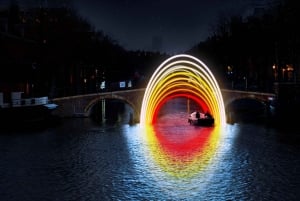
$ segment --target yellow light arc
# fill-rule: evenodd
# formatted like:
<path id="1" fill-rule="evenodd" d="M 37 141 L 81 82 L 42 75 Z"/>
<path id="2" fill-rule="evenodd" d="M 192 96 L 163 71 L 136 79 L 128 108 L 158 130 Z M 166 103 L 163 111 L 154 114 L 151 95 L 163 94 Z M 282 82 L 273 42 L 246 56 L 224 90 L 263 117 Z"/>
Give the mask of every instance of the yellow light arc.
<path id="1" fill-rule="evenodd" d="M 190 55 L 180 54 L 169 58 L 162 63 L 155 71 L 149 81 L 144 94 L 141 110 L 140 119 L 140 125 L 148 125 L 152 124 L 153 118 L 156 110 L 158 106 L 164 99 L 173 94 L 179 93 L 184 94 L 188 94 L 198 98 L 205 102 L 215 119 L 215 123 L 219 126 L 224 126 L 226 123 L 226 117 L 223 99 L 220 88 L 214 76 L 207 66 L 200 60 Z"/>

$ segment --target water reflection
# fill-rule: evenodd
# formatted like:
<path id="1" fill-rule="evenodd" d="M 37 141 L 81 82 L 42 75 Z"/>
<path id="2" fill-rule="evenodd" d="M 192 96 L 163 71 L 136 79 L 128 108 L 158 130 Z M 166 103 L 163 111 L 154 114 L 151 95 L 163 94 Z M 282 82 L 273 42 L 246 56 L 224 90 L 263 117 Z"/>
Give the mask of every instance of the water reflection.
<path id="1" fill-rule="evenodd" d="M 195 127 L 188 124 L 185 114 L 181 112 L 163 116 L 158 124 L 152 127 L 143 127 L 138 124 L 131 126 L 127 124 L 99 124 L 89 119 L 68 119 L 57 127 L 34 133 L 13 133 L 0 135 L 0 190 L 1 200 L 9 201 L 28 200 L 132 200 L 286 200 L 293 201 L 299 200 L 299 182 L 300 152 L 298 144 L 285 143 L 278 139 L 279 131 L 262 125 L 248 124 L 241 124 L 227 125 L 223 128 L 209 128 Z"/>
<path id="2" fill-rule="evenodd" d="M 276 138 L 278 131 L 260 125 L 244 124 L 227 125 L 222 128 L 218 127 L 212 128 L 202 128 L 181 124 L 175 118 L 175 122 L 167 121 L 167 124 L 159 124 L 152 127 L 137 127 L 135 130 L 140 134 L 136 134 L 127 135 L 128 146 L 138 143 L 139 150 L 133 154 L 130 154 L 134 161 L 140 160 L 144 165 L 138 167 L 143 174 L 142 180 L 147 179 L 150 183 L 152 193 L 157 195 L 156 199 L 160 198 L 172 200 L 257 200 L 265 199 L 280 200 L 295 200 L 299 197 L 299 193 L 296 193 L 297 183 L 294 177 L 299 178 L 295 165 L 299 167 L 299 149 L 280 144 Z M 292 172 L 286 172 L 287 169 L 292 170 Z M 127 149 L 132 150 L 132 146 Z M 280 191 L 284 188 L 284 192 Z"/>
<path id="3" fill-rule="evenodd" d="M 175 178 L 182 178 L 184 177 L 189 178 L 197 174 L 206 167 L 211 160 L 218 146 L 220 134 L 220 127 L 196 127 L 188 125 L 185 120 L 185 124 L 176 124 L 176 122 L 170 122 L 176 119 L 173 114 L 171 119 L 167 125 L 160 124 L 146 127 L 144 130 L 147 139 L 146 143 L 150 153 L 156 163 L 162 168 L 164 172 Z"/>

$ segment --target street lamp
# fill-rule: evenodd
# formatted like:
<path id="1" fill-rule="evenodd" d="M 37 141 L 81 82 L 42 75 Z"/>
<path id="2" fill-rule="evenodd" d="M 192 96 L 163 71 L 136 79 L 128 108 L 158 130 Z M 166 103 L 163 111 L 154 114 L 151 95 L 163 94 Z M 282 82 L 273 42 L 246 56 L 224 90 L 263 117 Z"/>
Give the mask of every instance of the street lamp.
<path id="1" fill-rule="evenodd" d="M 233 67 L 231 66 L 227 66 L 227 75 L 231 81 L 231 88 L 233 89 L 234 88 L 233 73 Z"/>

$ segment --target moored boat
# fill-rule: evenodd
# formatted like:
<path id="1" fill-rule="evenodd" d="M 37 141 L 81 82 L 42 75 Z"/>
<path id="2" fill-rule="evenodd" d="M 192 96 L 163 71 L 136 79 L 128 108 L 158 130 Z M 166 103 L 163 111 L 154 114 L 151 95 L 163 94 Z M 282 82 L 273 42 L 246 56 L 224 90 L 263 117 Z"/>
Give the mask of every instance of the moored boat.
<path id="1" fill-rule="evenodd" d="M 35 124 L 43 123 L 51 119 L 52 111 L 56 109 L 59 106 L 50 102 L 47 96 L 39 97 L 26 98 L 22 98 L 22 92 L 11 92 L 11 95 L 9 101 L 4 101 L 4 96 L 2 92 L 0 92 L 0 121 L 1 127 L 7 127 L 13 125 L 15 126 L 20 125 L 26 125 L 31 126 Z"/>

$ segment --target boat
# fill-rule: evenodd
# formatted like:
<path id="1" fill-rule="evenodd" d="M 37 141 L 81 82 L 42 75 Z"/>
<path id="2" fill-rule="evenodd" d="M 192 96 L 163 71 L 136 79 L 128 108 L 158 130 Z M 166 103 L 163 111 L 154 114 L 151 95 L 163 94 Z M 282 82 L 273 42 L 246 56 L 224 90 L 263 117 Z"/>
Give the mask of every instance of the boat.
<path id="1" fill-rule="evenodd" d="M 188 118 L 188 123 L 192 125 L 203 126 L 209 127 L 214 125 L 214 120 L 213 116 L 209 113 L 208 112 L 204 113 L 203 113 L 196 111 L 192 113 L 191 113 Z"/>
<path id="2" fill-rule="evenodd" d="M 3 92 L 0 92 L 0 123 L 1 127 L 8 126 L 6 127 L 11 127 L 11 125 L 16 126 L 22 125 L 34 126 L 45 122 L 50 120 L 52 116 L 52 112 L 58 107 L 58 105 L 50 102 L 47 96 L 38 97 L 24 98 L 22 96 L 23 92 L 11 92 L 7 102 L 3 100 L 5 100 Z"/>

